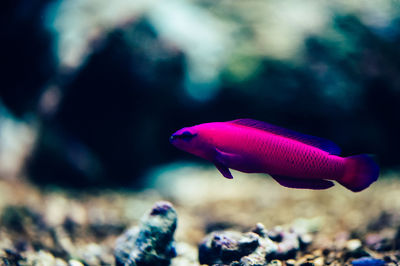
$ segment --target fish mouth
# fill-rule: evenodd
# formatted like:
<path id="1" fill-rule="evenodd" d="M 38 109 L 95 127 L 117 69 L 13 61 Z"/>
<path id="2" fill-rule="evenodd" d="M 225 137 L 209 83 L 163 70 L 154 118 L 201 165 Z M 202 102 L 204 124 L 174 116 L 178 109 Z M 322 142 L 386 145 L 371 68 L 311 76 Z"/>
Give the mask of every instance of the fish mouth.
<path id="1" fill-rule="evenodd" d="M 173 142 L 176 138 L 176 136 L 175 135 L 171 135 L 169 139 L 169 142 L 172 143 L 173 143 Z"/>

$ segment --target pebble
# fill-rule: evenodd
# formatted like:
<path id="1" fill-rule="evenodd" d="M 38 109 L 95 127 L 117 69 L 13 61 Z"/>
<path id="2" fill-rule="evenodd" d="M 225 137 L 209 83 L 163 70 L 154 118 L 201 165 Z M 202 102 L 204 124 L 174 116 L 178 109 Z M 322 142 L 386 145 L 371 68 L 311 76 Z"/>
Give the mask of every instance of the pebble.
<path id="1" fill-rule="evenodd" d="M 296 262 L 294 259 L 290 259 L 286 261 L 286 266 L 295 266 Z"/>
<path id="2" fill-rule="evenodd" d="M 310 234 L 302 234 L 298 236 L 299 241 L 300 249 L 303 251 L 307 249 L 307 247 L 311 244 L 313 240 L 313 236 Z"/>
<path id="3" fill-rule="evenodd" d="M 383 259 L 387 264 L 390 263 L 396 263 L 398 260 L 395 255 L 387 255 L 383 257 Z"/>
<path id="4" fill-rule="evenodd" d="M 348 241 L 347 240 L 346 246 L 345 246 L 347 250 L 352 251 L 354 251 L 360 248 L 361 248 L 362 244 L 360 240 L 358 239 L 352 239 Z"/>
<path id="5" fill-rule="evenodd" d="M 259 242 L 260 242 L 260 250 L 265 256 L 267 260 L 272 260 L 275 258 L 273 258 L 278 251 L 278 247 L 277 243 L 273 242 L 271 239 L 267 238 L 261 238 Z M 258 251 L 257 249 L 256 251 Z"/>
<path id="6" fill-rule="evenodd" d="M 394 245 L 397 250 L 399 250 L 400 248 L 400 226 L 399 228 L 398 226 L 397 231 L 394 238 Z"/>
<path id="7" fill-rule="evenodd" d="M 116 265 L 122 265 L 165 266 L 170 265 L 171 259 L 176 256 L 175 244 L 173 237 L 177 224 L 177 214 L 171 203 L 162 201 L 155 204 L 148 214 L 142 217 L 141 224 L 137 227 L 130 228 L 117 239 L 114 252 Z"/>
<path id="8" fill-rule="evenodd" d="M 238 232 L 234 231 L 221 231 L 219 232 L 214 232 L 206 236 L 202 242 L 199 247 L 199 260 L 200 264 L 222 264 L 220 263 L 228 264 L 234 261 L 239 261 L 243 257 L 248 255 L 254 251 L 259 245 L 259 236 L 253 232 L 243 233 Z"/>
<path id="9" fill-rule="evenodd" d="M 277 249 L 277 245 L 271 240 L 267 237 L 265 238 L 260 238 L 259 241 L 259 247 L 253 252 L 249 255 L 244 257 L 240 260 L 241 266 L 262 266 L 266 265 L 268 260 L 272 260 L 268 258 L 271 257 L 276 253 Z"/>
<path id="10" fill-rule="evenodd" d="M 272 231 L 267 231 L 261 223 L 258 223 L 252 231 L 247 233 L 242 233 L 234 231 L 219 231 L 211 233 L 204 238 L 199 247 L 199 260 L 200 264 L 206 264 L 210 265 L 217 264 L 230 264 L 235 263 L 242 266 L 252 266 L 271 265 L 275 264 L 279 261 L 284 260 L 294 259 L 300 250 L 301 244 L 305 249 L 312 241 L 312 236 L 307 234 L 301 235 L 292 230 L 288 231 L 280 227 L 275 227 Z"/>
<path id="11" fill-rule="evenodd" d="M 268 266 L 282 266 L 283 265 L 281 261 L 279 260 L 272 260 L 269 264 L 268 262 Z"/>
<path id="12" fill-rule="evenodd" d="M 71 259 L 70 261 L 69 259 L 68 265 L 71 266 L 83 266 L 85 265 L 81 262 L 77 260 Z"/>
<path id="13" fill-rule="evenodd" d="M 4 249 L 5 255 L 7 256 L 3 257 L 3 261 L 7 266 L 7 264 L 14 265 L 18 265 L 20 261 L 23 261 L 24 259 L 18 252 L 11 249 Z"/>
<path id="14" fill-rule="evenodd" d="M 282 239 L 280 243 L 278 243 L 278 248 L 275 254 L 274 255 L 276 259 L 280 259 L 285 260 L 290 259 L 295 257 L 300 248 L 299 238 L 297 234 L 294 232 L 283 232 L 281 233 Z"/>
<path id="15" fill-rule="evenodd" d="M 60 258 L 55 258 L 55 262 L 54 265 L 57 266 L 68 266 L 68 263 L 62 259 Z"/>
<path id="16" fill-rule="evenodd" d="M 29 253 L 28 252 L 26 261 L 14 264 L 15 263 L 9 264 L 4 264 L 7 265 L 37 265 L 37 266 L 41 265 L 68 266 L 78 266 L 83 265 L 82 263 L 78 265 L 76 264 L 72 265 L 69 261 L 68 263 L 62 259 L 54 257 L 52 253 L 42 250 L 41 250 L 36 253 Z"/>
<path id="17" fill-rule="evenodd" d="M 352 265 L 355 266 L 381 266 L 385 265 L 385 261 L 381 260 L 382 259 L 377 259 L 369 257 L 361 257 L 363 258 L 356 259 L 352 261 Z"/>
<path id="18" fill-rule="evenodd" d="M 252 233 L 253 232 L 257 234 L 261 237 L 266 237 L 268 235 L 268 231 L 266 230 L 264 225 L 261 223 L 257 223 L 255 227 L 252 229 Z"/>
<path id="19" fill-rule="evenodd" d="M 264 266 L 266 262 L 265 259 L 265 257 L 261 256 L 256 256 L 252 254 L 248 256 L 246 256 L 241 258 L 239 265 L 242 266 Z"/>
<path id="20" fill-rule="evenodd" d="M 372 233 L 374 234 L 368 234 L 365 238 L 365 242 L 368 248 L 369 248 L 375 251 L 388 251 L 392 249 L 393 247 L 393 242 L 392 240 L 381 235 L 377 233 Z"/>
<path id="21" fill-rule="evenodd" d="M 349 258 L 357 258 L 366 257 L 370 256 L 370 254 L 362 248 L 362 244 L 360 240 L 358 239 L 351 239 L 346 242 L 345 249 L 348 251 L 344 253 L 344 259 L 346 260 Z"/>
<path id="22" fill-rule="evenodd" d="M 325 262 L 323 257 L 319 257 L 315 259 L 314 260 L 313 262 L 315 266 L 321 266 L 325 265 Z"/>
<path id="23" fill-rule="evenodd" d="M 310 262 L 303 262 L 305 263 L 301 263 L 300 266 L 314 266 L 314 263 Z"/>
<path id="24" fill-rule="evenodd" d="M 276 242 L 281 242 L 283 240 L 283 236 L 284 232 L 283 233 L 283 228 L 279 226 L 276 227 L 272 229 L 273 230 L 268 231 L 268 237 L 272 240 Z"/>
<path id="25" fill-rule="evenodd" d="M 95 243 L 91 243 L 80 247 L 76 252 L 77 258 L 80 258 L 85 264 L 90 265 L 100 265 L 104 262 L 102 261 L 107 261 L 107 257 L 103 255 L 107 252 L 105 248 Z"/>

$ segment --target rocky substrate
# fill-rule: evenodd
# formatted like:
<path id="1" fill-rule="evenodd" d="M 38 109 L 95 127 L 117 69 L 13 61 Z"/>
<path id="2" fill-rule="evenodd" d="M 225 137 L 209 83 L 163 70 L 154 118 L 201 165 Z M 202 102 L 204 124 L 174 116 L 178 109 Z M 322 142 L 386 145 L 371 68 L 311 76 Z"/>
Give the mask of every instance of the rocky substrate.
<path id="1" fill-rule="evenodd" d="M 0 259 L 3 265 L 167 265 L 177 266 L 206 264 L 211 265 L 252 266 L 265 265 L 397 265 L 400 260 L 400 203 L 399 198 L 400 182 L 393 178 L 382 179 L 364 192 L 354 194 L 338 187 L 325 191 L 294 190 L 282 188 L 263 177 L 244 178 L 240 176 L 233 182 L 221 178 L 206 170 L 198 172 L 198 179 L 168 179 L 174 191 L 160 179 L 149 189 L 138 192 L 117 190 L 67 191 L 56 188 L 38 188 L 26 182 L 0 181 Z"/>

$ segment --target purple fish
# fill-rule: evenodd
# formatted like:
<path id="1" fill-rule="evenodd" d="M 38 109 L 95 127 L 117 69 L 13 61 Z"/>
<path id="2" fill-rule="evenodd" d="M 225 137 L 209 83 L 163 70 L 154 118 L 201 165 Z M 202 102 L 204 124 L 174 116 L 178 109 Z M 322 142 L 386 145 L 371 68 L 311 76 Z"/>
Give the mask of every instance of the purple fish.
<path id="1" fill-rule="evenodd" d="M 283 186 L 291 188 L 326 189 L 334 185 L 333 179 L 352 191 L 357 192 L 366 188 L 379 177 L 379 167 L 369 156 L 364 154 L 347 157 L 340 157 L 340 148 L 331 141 L 299 133 L 263 122 L 250 119 L 239 119 L 231 121 L 207 123 L 181 129 L 174 133 L 169 141 L 178 148 L 210 161 L 214 163 L 223 176 L 230 179 L 232 178 L 229 168 L 248 173 L 266 173 L 272 176 L 277 182 Z"/>

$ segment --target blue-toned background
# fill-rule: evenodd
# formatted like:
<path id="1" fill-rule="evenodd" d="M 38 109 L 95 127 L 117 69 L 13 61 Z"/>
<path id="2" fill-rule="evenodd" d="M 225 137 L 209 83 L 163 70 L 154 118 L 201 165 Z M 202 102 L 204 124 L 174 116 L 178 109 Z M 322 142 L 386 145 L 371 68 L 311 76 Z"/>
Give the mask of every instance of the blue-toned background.
<path id="1" fill-rule="evenodd" d="M 171 1 L 43 0 L 6 0 L 0 12 L 0 48 L 1 70 L 0 103 L 0 174 L 7 178 L 23 173 L 39 184 L 58 184 L 70 186 L 126 186 L 139 187 L 145 183 L 146 175 L 152 168 L 179 160 L 198 160 L 170 146 L 168 136 L 179 128 L 204 122 L 233 120 L 239 118 L 253 118 L 332 140 L 342 147 L 344 155 L 372 153 L 385 171 L 399 167 L 400 133 L 400 5 L 398 1 L 284 1 Z"/>

